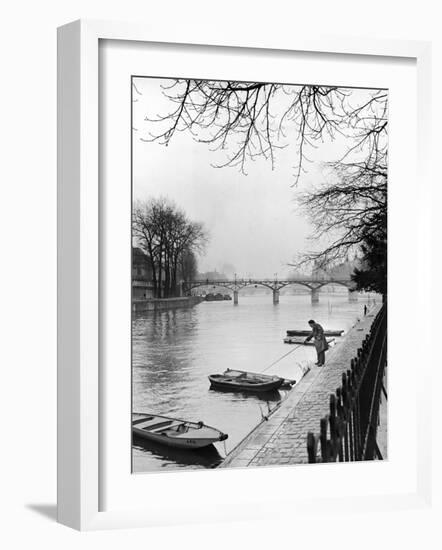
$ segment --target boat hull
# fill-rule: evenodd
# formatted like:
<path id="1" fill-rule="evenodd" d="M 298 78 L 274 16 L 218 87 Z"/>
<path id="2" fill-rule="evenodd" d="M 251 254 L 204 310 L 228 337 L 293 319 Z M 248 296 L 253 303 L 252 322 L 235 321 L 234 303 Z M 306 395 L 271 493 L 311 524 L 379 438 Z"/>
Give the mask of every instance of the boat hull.
<path id="1" fill-rule="evenodd" d="M 216 428 L 199 423 L 189 422 L 184 420 L 161 416 L 137 413 L 132 414 L 132 430 L 134 435 L 143 439 L 178 449 L 198 449 L 206 447 L 216 442 L 225 440 L 228 436 Z M 179 424 L 186 426 L 188 432 L 182 433 L 170 433 Z M 153 427 L 164 424 L 164 431 L 161 427 L 157 433 L 150 431 L 149 426 L 151 422 L 156 423 Z M 201 435 L 197 432 L 201 431 Z"/>
<path id="2" fill-rule="evenodd" d="M 269 381 L 273 381 L 280 377 L 273 375 L 267 375 L 263 373 L 257 373 L 249 371 L 244 371 L 236 369 L 228 369 L 224 373 L 224 375 L 232 375 L 236 376 L 239 375 L 243 375 L 260 379 Z M 296 380 L 294 379 L 281 378 L 282 382 L 280 388 L 286 389 L 290 389 L 296 384 Z"/>
<path id="3" fill-rule="evenodd" d="M 283 339 L 284 343 L 290 344 L 303 345 L 310 346 L 314 346 L 314 341 L 304 342 L 306 341 L 302 338 L 304 337 L 294 336 L 288 336 Z M 326 339 L 328 344 L 332 343 L 334 340 L 334 338 L 328 338 Z"/>
<path id="4" fill-rule="evenodd" d="M 279 389 L 284 383 L 284 379 L 280 378 L 274 380 L 261 382 L 251 383 L 244 380 L 229 380 L 212 374 L 209 378 L 212 388 L 216 389 L 243 392 L 255 393 L 268 392 Z"/>
<path id="5" fill-rule="evenodd" d="M 140 429 L 133 428 L 133 433 L 137 436 L 147 440 L 162 444 L 170 447 L 184 449 L 196 449 L 205 447 L 219 441 L 219 438 L 198 439 L 188 438 L 184 440 L 179 440 L 177 439 L 173 440 L 164 436 L 157 435 Z"/>
<path id="6" fill-rule="evenodd" d="M 296 330 L 294 329 L 290 330 L 290 329 L 285 332 L 287 332 L 287 336 L 299 336 L 306 337 L 310 335 L 312 331 L 306 330 Z M 323 334 L 327 337 L 335 336 L 333 337 L 341 336 L 344 332 L 344 330 L 325 330 Z"/>

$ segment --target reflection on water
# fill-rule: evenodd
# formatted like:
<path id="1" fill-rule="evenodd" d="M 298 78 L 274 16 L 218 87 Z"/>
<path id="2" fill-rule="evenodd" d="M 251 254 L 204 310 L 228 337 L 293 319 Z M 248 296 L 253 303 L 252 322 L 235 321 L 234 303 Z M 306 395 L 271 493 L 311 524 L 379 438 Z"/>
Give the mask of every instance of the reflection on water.
<path id="1" fill-rule="evenodd" d="M 312 317 L 327 329 L 349 329 L 361 315 L 365 301 L 349 303 L 346 294 L 322 294 L 319 304 L 311 304 L 309 295 L 281 295 L 280 305 L 273 306 L 271 296 L 240 296 L 239 306 L 233 306 L 232 302 L 204 302 L 194 307 L 141 314 L 133 319 L 133 411 L 150 412 L 197 421 L 201 420 L 229 434 L 228 440 L 202 451 L 186 451 L 172 449 L 145 441 L 135 440 L 133 450 L 133 470 L 139 472 L 175 468 L 206 468 L 215 466 L 261 419 L 271 409 L 286 395 L 285 390 L 264 395 L 210 390 L 208 375 L 223 372 L 226 368 L 255 371 L 261 371 L 291 349 L 282 341 L 288 328 L 308 329 L 307 321 Z M 300 365 L 315 358 L 314 348 L 302 346 L 266 372 L 296 379 L 300 376 Z"/>
<path id="2" fill-rule="evenodd" d="M 174 464 L 178 467 L 211 468 L 215 467 L 222 461 L 222 457 L 214 445 L 210 445 L 197 451 L 189 449 L 184 451 L 180 449 L 176 449 L 152 442 L 139 437 L 135 436 L 133 442 L 133 455 L 134 471 L 145 471 L 144 469 L 146 456 L 153 457 L 157 457 L 156 468 L 169 465 Z"/>
<path id="3" fill-rule="evenodd" d="M 261 401 L 271 403 L 271 402 L 278 403 L 282 400 L 286 393 L 284 390 L 275 390 L 262 392 L 258 392 L 254 393 L 249 391 L 245 392 L 241 391 L 234 391 L 230 389 L 221 388 L 215 389 L 210 388 L 210 392 L 211 391 L 227 394 L 232 394 L 231 396 L 236 396 L 243 400 L 249 398 L 253 397 L 257 398 Z"/>

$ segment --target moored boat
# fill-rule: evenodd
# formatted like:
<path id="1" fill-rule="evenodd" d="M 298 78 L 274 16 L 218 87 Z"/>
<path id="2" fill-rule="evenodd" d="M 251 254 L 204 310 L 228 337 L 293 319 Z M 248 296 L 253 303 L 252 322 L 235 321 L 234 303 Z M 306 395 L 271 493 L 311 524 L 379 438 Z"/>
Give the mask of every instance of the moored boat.
<path id="1" fill-rule="evenodd" d="M 283 339 L 284 343 L 302 345 L 313 346 L 315 341 L 311 340 L 309 342 L 305 342 L 305 338 L 304 337 L 294 336 L 288 336 Z M 326 338 L 328 344 L 334 342 L 334 338 Z"/>
<path id="2" fill-rule="evenodd" d="M 291 329 L 287 330 L 287 336 L 300 336 L 306 337 L 310 335 L 311 334 L 311 330 L 302 330 Z M 344 330 L 324 330 L 324 335 L 327 337 L 336 337 L 341 336 L 344 332 Z"/>
<path id="3" fill-rule="evenodd" d="M 194 422 L 158 415 L 147 413 L 132 413 L 132 430 L 134 434 L 145 439 L 176 448 L 189 449 L 196 449 L 205 447 L 213 443 L 227 439 L 228 435 L 213 427 L 206 425 L 202 422 Z"/>
<path id="4" fill-rule="evenodd" d="M 267 392 L 276 390 L 282 387 L 292 386 L 296 381 L 285 379 L 275 375 L 268 375 L 246 371 L 228 369 L 222 374 L 213 374 L 208 376 L 212 388 L 217 389 L 246 392 Z"/>
<path id="5" fill-rule="evenodd" d="M 236 369 L 228 369 L 223 374 L 238 374 L 236 375 L 244 374 L 267 380 L 273 379 L 276 375 L 268 375 L 261 373 L 257 373 L 249 371 L 244 371 Z M 283 378 L 280 377 L 283 381 L 281 388 L 290 388 L 296 384 L 296 380 Z"/>

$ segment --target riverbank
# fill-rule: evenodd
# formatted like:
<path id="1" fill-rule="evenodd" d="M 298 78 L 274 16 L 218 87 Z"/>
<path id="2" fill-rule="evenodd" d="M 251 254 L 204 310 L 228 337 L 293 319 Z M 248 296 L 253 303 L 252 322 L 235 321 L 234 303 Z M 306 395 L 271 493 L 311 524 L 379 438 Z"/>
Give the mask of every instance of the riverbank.
<path id="1" fill-rule="evenodd" d="M 152 311 L 161 311 L 171 309 L 192 307 L 204 301 L 204 297 L 194 296 L 188 297 L 165 298 L 161 299 L 151 299 L 133 300 L 132 305 L 132 311 L 135 313 L 140 313 Z"/>
<path id="2" fill-rule="evenodd" d="M 219 467 L 243 467 L 308 463 L 306 439 L 309 431 L 318 432 L 321 418 L 329 413 L 329 396 L 341 385 L 342 375 L 350 366 L 350 361 L 355 356 L 365 337 L 370 331 L 372 323 L 381 306 L 379 305 L 372 308 L 367 316 L 355 324 L 341 340 L 327 354 L 326 366 L 318 368 L 312 365 L 309 371 L 291 391 L 288 396 L 270 416 L 268 420 L 262 422 L 245 437 L 227 456 Z"/>
<path id="3" fill-rule="evenodd" d="M 318 304 L 311 305 L 310 296 L 282 296 L 278 306 L 273 305 L 271 295 L 241 297 L 238 307 L 230 301 L 203 302 L 195 307 L 179 307 L 163 311 L 133 314 L 132 336 L 133 340 L 133 410 L 152 411 L 169 416 L 203 421 L 229 434 L 228 440 L 214 446 L 218 454 L 204 465 L 190 453 L 171 453 L 144 447 L 134 449 L 134 468 L 137 472 L 216 467 L 226 454 L 232 451 L 254 428 L 269 409 L 273 410 L 288 392 L 284 390 L 267 396 L 210 390 L 209 374 L 224 372 L 226 368 L 255 371 L 266 369 L 266 373 L 302 381 L 302 367 L 315 359 L 314 346 L 302 346 L 298 348 L 282 343 L 288 329 L 308 327 L 307 320 L 313 318 L 329 329 L 344 329 L 347 333 L 363 313 L 364 303 L 349 303 L 347 296 L 325 295 Z M 267 368 L 278 359 L 277 365 Z M 289 356 L 281 357 L 293 350 Z"/>

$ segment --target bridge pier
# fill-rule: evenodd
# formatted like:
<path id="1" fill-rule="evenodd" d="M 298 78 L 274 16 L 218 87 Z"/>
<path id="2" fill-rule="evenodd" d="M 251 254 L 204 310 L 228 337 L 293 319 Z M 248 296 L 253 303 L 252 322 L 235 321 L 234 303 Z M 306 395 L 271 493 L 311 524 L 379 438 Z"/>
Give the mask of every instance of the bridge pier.
<path id="1" fill-rule="evenodd" d="M 311 290 L 311 303 L 318 303 L 319 301 L 319 288 L 316 288 Z"/>
<path id="2" fill-rule="evenodd" d="M 233 300 L 233 305 L 238 305 L 238 290 L 234 290 L 233 295 L 234 299 Z"/>
<path id="3" fill-rule="evenodd" d="M 348 301 L 351 302 L 357 302 L 358 300 L 358 295 L 357 291 L 353 290 L 349 288 L 348 291 Z"/>
<path id="4" fill-rule="evenodd" d="M 273 289 L 273 304 L 275 305 L 279 304 L 279 290 L 275 289 Z"/>

